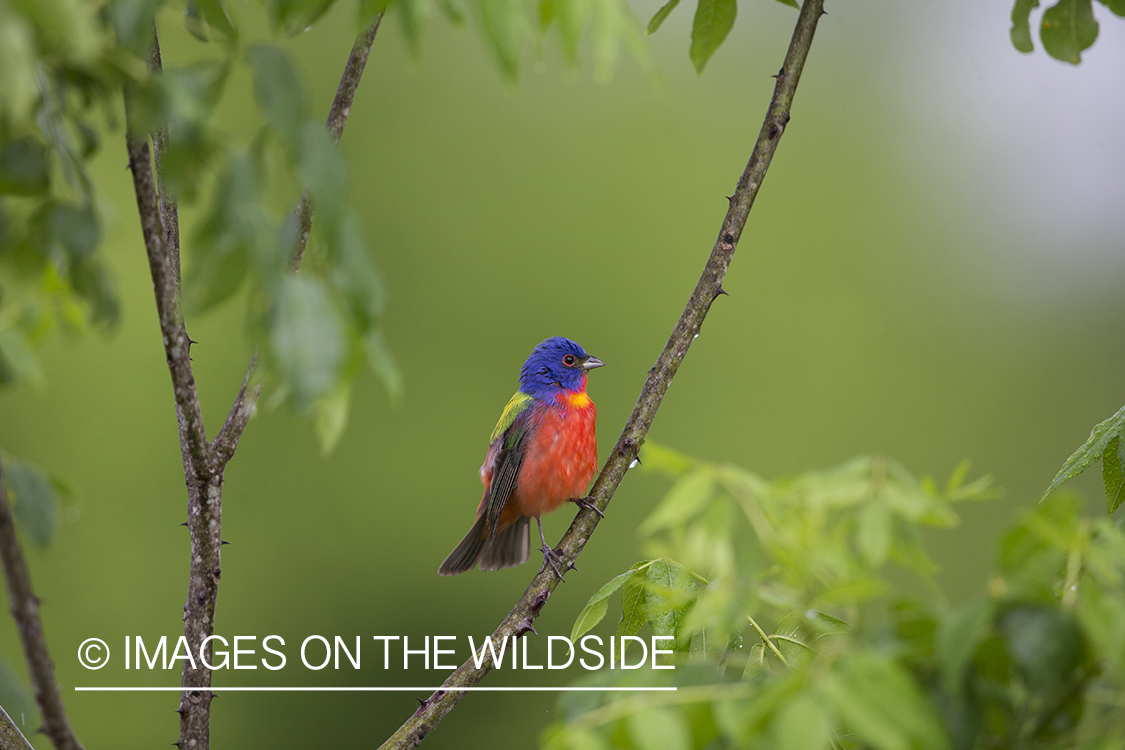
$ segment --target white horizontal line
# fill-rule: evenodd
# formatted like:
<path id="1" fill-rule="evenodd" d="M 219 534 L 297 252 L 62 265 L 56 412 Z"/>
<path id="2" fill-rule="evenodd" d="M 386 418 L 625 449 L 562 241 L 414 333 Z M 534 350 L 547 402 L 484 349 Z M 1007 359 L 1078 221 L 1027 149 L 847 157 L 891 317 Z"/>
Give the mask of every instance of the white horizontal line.
<path id="1" fill-rule="evenodd" d="M 560 687 L 546 686 L 512 687 L 479 686 L 448 688 L 443 687 L 353 686 L 335 686 L 331 687 L 311 686 L 241 686 L 235 687 L 213 686 L 209 688 L 193 687 L 169 687 L 159 686 L 153 687 L 131 686 L 90 686 L 86 687 L 75 687 L 74 691 L 91 692 L 186 692 L 208 690 L 215 692 L 231 691 L 254 692 L 435 692 L 439 691 L 454 692 L 476 691 L 485 692 L 633 692 L 677 691 L 677 687 L 596 687 L 576 686 Z"/>

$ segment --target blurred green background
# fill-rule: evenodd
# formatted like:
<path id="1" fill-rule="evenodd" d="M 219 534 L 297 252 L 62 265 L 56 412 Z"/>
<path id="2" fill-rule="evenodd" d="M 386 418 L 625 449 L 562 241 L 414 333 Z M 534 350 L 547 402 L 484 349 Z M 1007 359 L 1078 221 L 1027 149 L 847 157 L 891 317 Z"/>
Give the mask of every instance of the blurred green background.
<path id="1" fill-rule="evenodd" d="M 405 399 L 393 408 L 372 375 L 361 375 L 347 432 L 333 455 L 322 458 L 307 420 L 262 408 L 225 475 L 223 569 L 217 633 L 285 636 L 290 662 L 284 672 L 218 672 L 215 684 L 328 685 L 439 684 L 443 672 L 384 670 L 370 635 L 453 635 L 482 637 L 499 622 L 534 573 L 533 566 L 443 580 L 435 569 L 472 521 L 487 438 L 531 346 L 551 334 L 571 337 L 609 364 L 591 377 L 604 459 L 700 272 L 762 119 L 795 17 L 791 8 L 764 0 L 744 5 L 732 36 L 698 78 L 687 57 L 690 11 L 680 9 L 649 42 L 663 82 L 657 85 L 625 58 L 608 84 L 594 83 L 589 65 L 567 70 L 552 42 L 509 85 L 476 33 L 433 21 L 415 58 L 391 18 L 381 29 L 342 143 L 351 169 L 351 189 L 390 293 L 385 332 L 405 376 Z M 785 135 L 717 303 L 666 399 L 649 438 L 683 452 L 741 464 L 770 478 L 876 451 L 943 479 L 964 456 L 1008 491 L 1004 500 L 965 509 L 962 526 L 930 538 L 950 599 L 962 600 L 988 580 L 995 537 L 1017 510 L 1033 504 L 1069 453 L 1125 401 L 1125 183 L 1123 25 L 1103 13 L 1102 35 L 1077 69 L 1011 49 L 1005 3 L 982 7 L 966 0 L 923 7 L 898 3 L 837 4 L 822 21 Z M 122 290 L 125 322 L 112 339 L 53 340 L 43 356 L 49 387 L 0 392 L 0 445 L 74 485 L 52 550 L 27 550 L 72 724 L 88 748 L 163 746 L 177 737 L 176 694 L 74 694 L 74 685 L 179 685 L 179 671 L 123 671 L 123 636 L 178 637 L 187 573 L 186 499 L 171 396 L 120 129 L 107 133 L 94 171 L 109 196 L 105 248 Z M 216 747 L 373 746 L 390 734 L 417 706 L 413 694 L 240 694 L 220 692 L 212 713 Z M 597 587 L 638 557 L 634 529 L 664 491 L 665 480 L 630 471 L 589 547 L 536 626 L 540 634 L 568 635 L 574 616 Z M 425 742 L 430 748 L 530 748 L 554 712 L 555 695 L 471 694 Z M 204 414 L 212 436 L 224 419 L 251 352 L 241 298 L 188 323 Z M 354 9 L 341 4 L 313 31 L 290 41 L 318 113 L 326 113 L 355 32 Z M 307 672 L 295 661 L 301 638 L 313 634 L 365 637 L 364 671 Z M 219 109 L 225 126 L 249 140 L 259 123 L 244 70 Z M 209 54 L 168 11 L 160 20 L 166 66 Z M 110 667 L 89 673 L 74 659 L 78 643 L 93 635 L 116 648 Z M 582 674 L 491 675 L 487 684 L 562 684 Z M 26 675 L 12 621 L 0 617 L 0 654 Z M 1078 478 L 1092 513 L 1104 512 L 1097 471 Z M 549 539 L 558 540 L 573 514 L 567 510 L 545 520 Z M 199 211 L 184 207 L 185 264 L 191 264 L 190 228 Z M 278 206 L 295 202 L 294 186 L 279 185 Z M 259 10 L 235 5 L 245 22 Z M 657 6 L 637 3 L 645 20 Z"/>

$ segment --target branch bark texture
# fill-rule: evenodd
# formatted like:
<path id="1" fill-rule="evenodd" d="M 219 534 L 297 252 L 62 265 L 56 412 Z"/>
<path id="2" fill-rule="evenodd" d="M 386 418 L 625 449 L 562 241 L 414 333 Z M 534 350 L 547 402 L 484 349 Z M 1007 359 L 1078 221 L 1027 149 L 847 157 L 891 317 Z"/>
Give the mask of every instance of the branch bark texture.
<path id="1" fill-rule="evenodd" d="M 3 481 L 3 469 L 0 465 L 0 554 L 2 558 L 12 614 L 17 627 L 28 666 L 34 695 L 43 719 L 41 731 L 47 735 L 58 750 L 83 750 L 69 723 L 54 674 L 54 664 L 50 656 L 38 609 L 39 601 L 33 591 L 27 565 L 18 539 L 13 515 Z M 0 748 L 30 747 L 13 723 L 8 730 L 3 720 L 8 718 L 5 713 L 0 719 Z"/>
<path id="2" fill-rule="evenodd" d="M 28 742 L 22 733 L 1 706 L 0 708 L 0 748 L 7 750 L 33 750 L 32 746 Z"/>
<path id="3" fill-rule="evenodd" d="M 790 116 L 792 102 L 824 4 L 824 0 L 805 0 L 759 135 L 747 165 L 732 196 L 717 239 L 702 274 L 665 347 L 648 376 L 632 414 L 591 491 L 591 501 L 603 512 L 639 452 L 664 396 L 717 296 L 725 293 L 721 286 L 751 209 Z M 381 746 L 383 750 L 416 748 L 467 693 L 457 689 L 477 685 L 494 666 L 489 656 L 479 669 L 470 658 L 447 678 L 440 689 L 423 702 L 412 716 Z M 533 623 L 559 582 L 551 568 L 544 565 L 507 616 L 492 634 L 494 641 L 533 632 Z M 592 510 L 581 510 L 555 550 L 564 567 L 573 565 L 601 518 Z"/>
<path id="4" fill-rule="evenodd" d="M 220 575 L 223 474 L 252 413 L 262 385 L 251 382 L 258 356 L 253 357 L 225 424 L 212 443 L 208 443 L 190 359 L 190 340 L 180 307 L 181 277 L 178 211 L 175 196 L 168 191 L 161 169 L 169 138 L 164 130 L 151 134 L 156 168 L 149 147 L 149 135 L 135 132 L 131 90 L 125 90 L 126 144 L 166 357 L 172 382 L 188 497 L 188 526 L 191 538 L 188 596 L 184 608 L 184 633 L 194 654 L 213 632 Z M 196 668 L 185 659 L 181 680 L 179 748 L 201 750 L 209 748 L 211 670 L 201 662 Z M 326 124 L 337 143 L 342 133 L 382 16 L 356 39 Z M 294 270 L 299 266 L 313 219 L 306 194 L 298 207 L 299 233 L 293 256 Z M 161 75 L 163 66 L 155 25 L 148 65 L 150 75 Z M 212 649 L 208 643 L 206 663 L 213 663 Z"/>

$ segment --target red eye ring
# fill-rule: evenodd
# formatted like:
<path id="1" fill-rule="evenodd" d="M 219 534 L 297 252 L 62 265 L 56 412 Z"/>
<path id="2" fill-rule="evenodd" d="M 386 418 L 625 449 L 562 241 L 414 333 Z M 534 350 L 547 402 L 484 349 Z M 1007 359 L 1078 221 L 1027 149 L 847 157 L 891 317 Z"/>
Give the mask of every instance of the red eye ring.
<path id="1" fill-rule="evenodd" d="M 577 361 L 574 355 L 568 354 L 564 356 L 562 361 L 565 366 L 569 367 L 573 367 Z"/>

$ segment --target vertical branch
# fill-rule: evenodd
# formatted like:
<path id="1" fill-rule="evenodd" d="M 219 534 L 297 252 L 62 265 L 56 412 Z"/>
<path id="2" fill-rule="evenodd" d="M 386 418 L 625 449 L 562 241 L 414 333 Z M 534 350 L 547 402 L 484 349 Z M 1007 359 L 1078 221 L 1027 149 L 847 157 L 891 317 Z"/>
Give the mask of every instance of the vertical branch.
<path id="1" fill-rule="evenodd" d="M 17 535 L 14 520 L 3 480 L 3 467 L 0 465 L 0 554 L 2 558 L 12 614 L 18 629 L 29 672 L 36 701 L 43 719 L 42 731 L 49 736 L 57 750 L 83 750 L 69 723 L 54 674 L 54 664 L 49 654 L 38 608 L 39 600 L 33 592 L 29 573 Z M 5 713 L 0 719 L 0 748 L 30 747 L 14 725 L 9 729 L 4 726 Z"/>
<path id="2" fill-rule="evenodd" d="M 630 417 L 589 495 L 594 506 L 603 512 L 638 453 L 663 398 L 715 299 L 724 292 L 722 283 L 750 211 L 788 121 L 795 91 L 809 52 L 816 26 L 823 11 L 824 0 L 804 0 L 783 66 L 776 77 L 775 90 L 750 159 L 729 201 L 729 206 L 705 268 L 662 353 L 651 370 Z M 408 720 L 381 746 L 381 750 L 416 748 L 466 694 L 457 688 L 476 686 L 494 666 L 488 656 L 479 668 L 468 659 L 443 682 L 442 688 L 425 700 Z M 558 583 L 558 578 L 549 567 L 544 565 L 509 614 L 492 634 L 493 642 L 534 632 L 533 624 Z M 572 567 L 601 518 L 592 510 L 581 510 L 555 550 L 563 566 Z"/>
<path id="3" fill-rule="evenodd" d="M 185 635 L 192 650 L 197 652 L 204 639 L 213 634 L 220 571 L 222 470 L 215 462 L 207 439 L 190 359 L 190 342 L 180 308 L 180 279 L 178 215 L 175 199 L 156 183 L 147 137 L 135 131 L 131 91 L 125 90 L 126 142 L 144 242 L 150 269 L 166 358 L 172 381 L 188 497 L 188 520 L 191 542 L 188 594 L 184 609 Z M 194 668 L 186 659 L 180 684 L 187 688 L 201 688 L 181 693 L 180 747 L 206 750 L 209 746 L 209 720 L 211 672 L 203 663 Z M 160 74 L 160 51 L 154 28 L 153 47 L 149 62 L 151 74 Z M 162 156 L 168 142 L 165 132 L 152 136 L 158 156 Z"/>

